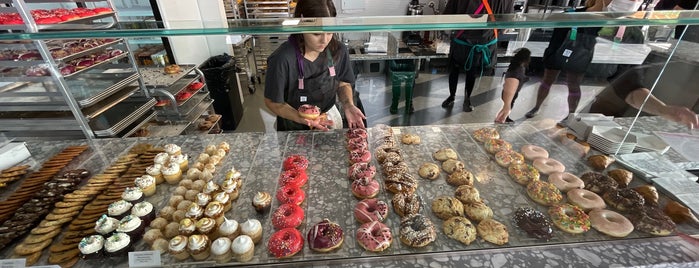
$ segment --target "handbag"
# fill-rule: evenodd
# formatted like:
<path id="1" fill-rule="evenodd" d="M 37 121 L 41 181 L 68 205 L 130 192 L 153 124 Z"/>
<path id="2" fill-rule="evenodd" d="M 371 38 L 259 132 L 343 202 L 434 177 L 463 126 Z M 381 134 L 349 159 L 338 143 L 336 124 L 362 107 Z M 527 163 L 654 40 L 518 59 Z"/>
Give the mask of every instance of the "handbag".
<path id="1" fill-rule="evenodd" d="M 560 66 L 560 70 L 579 73 L 584 73 L 591 62 L 594 52 L 594 48 L 596 41 L 595 36 L 583 33 L 578 33 L 577 27 L 573 27 L 568 33 L 560 47 L 556 50 L 553 58 L 555 66 Z"/>

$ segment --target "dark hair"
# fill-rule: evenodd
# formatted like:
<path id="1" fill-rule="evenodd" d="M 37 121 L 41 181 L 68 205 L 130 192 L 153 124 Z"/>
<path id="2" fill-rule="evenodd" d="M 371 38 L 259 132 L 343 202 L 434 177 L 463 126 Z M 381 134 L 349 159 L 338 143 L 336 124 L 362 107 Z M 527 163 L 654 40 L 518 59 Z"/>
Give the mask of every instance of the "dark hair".
<path id="1" fill-rule="evenodd" d="M 510 63 L 510 64 L 514 66 L 518 66 L 523 64 L 527 64 L 530 62 L 531 52 L 530 50 L 524 47 L 523 47 L 516 50 L 514 55 Z"/>
<path id="2" fill-rule="evenodd" d="M 299 18 L 304 17 L 304 18 L 325 17 L 336 17 L 337 13 L 333 0 L 298 0 L 293 17 Z M 337 51 L 339 48 L 340 43 L 334 34 L 332 39 L 329 43 L 327 48 L 329 48 L 334 58 L 338 59 Z M 293 35 L 302 54 L 305 53 L 303 34 L 293 34 Z"/>

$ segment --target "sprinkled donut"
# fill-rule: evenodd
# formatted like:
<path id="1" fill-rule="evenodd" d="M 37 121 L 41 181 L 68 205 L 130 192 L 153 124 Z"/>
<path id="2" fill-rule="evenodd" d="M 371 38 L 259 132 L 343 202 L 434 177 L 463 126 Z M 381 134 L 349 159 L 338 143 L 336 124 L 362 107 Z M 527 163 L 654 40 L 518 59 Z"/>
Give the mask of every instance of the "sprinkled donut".
<path id="1" fill-rule="evenodd" d="M 487 127 L 486 128 L 482 128 L 474 131 L 473 135 L 476 140 L 480 142 L 484 142 L 490 139 L 493 139 L 500 138 L 500 136 L 498 132 L 495 128 L 491 128 Z"/>
<path id="2" fill-rule="evenodd" d="M 304 201 L 305 197 L 305 192 L 300 188 L 293 186 L 283 186 L 278 189 L 276 195 L 277 200 L 281 203 L 284 204 L 290 203 L 294 204 L 299 205 Z"/>
<path id="3" fill-rule="evenodd" d="M 371 159 L 371 154 L 369 150 L 364 149 L 362 150 L 358 150 L 350 151 L 349 153 L 349 157 L 350 165 L 357 163 L 368 163 Z"/>
<path id="4" fill-rule="evenodd" d="M 486 141 L 485 140 L 484 146 L 487 152 L 491 153 L 489 154 L 494 154 L 502 150 L 511 150 L 511 144 L 506 141 L 502 139 L 498 139 L 494 138 L 495 139 L 490 139 Z"/>
<path id="5" fill-rule="evenodd" d="M 569 203 L 576 206 L 580 208 L 584 211 L 589 211 L 593 209 L 603 209 L 607 207 L 603 199 L 598 195 L 593 192 L 583 189 L 574 189 L 567 192 L 567 198 Z"/>
<path id="6" fill-rule="evenodd" d="M 273 226 L 277 229 L 291 228 L 295 228 L 299 226 L 302 222 L 304 217 L 304 213 L 303 209 L 299 206 L 295 204 L 291 204 L 287 203 L 279 206 L 275 211 L 272 216 L 272 222 Z"/>
<path id="7" fill-rule="evenodd" d="M 537 158 L 548 158 L 549 154 L 547 150 L 539 146 L 529 144 L 527 145 L 522 146 L 520 150 L 526 160 L 532 161 Z"/>
<path id="8" fill-rule="evenodd" d="M 547 182 L 542 181 L 538 180 L 535 180 L 530 182 L 527 186 L 527 193 L 530 198 L 536 202 L 542 205 L 546 206 L 550 206 L 559 203 L 562 199 L 562 195 L 558 189 L 553 185 Z"/>
<path id="9" fill-rule="evenodd" d="M 279 186 L 288 186 L 301 187 L 306 184 L 308 178 L 306 173 L 304 169 L 292 169 L 284 171 L 280 176 L 279 181 Z"/>
<path id="10" fill-rule="evenodd" d="M 596 229 L 600 232 L 608 235 L 614 237 L 625 237 L 629 234 L 634 230 L 634 226 L 627 218 L 620 214 L 616 212 L 608 210 L 600 209 L 595 209 L 589 212 L 590 220 L 592 228 Z"/>
<path id="11" fill-rule="evenodd" d="M 288 170 L 296 168 L 304 170 L 308 167 L 309 162 L 306 157 L 305 157 L 301 155 L 292 155 L 288 157 L 287 157 L 283 163 L 283 168 L 284 170 Z"/>
<path id="12" fill-rule="evenodd" d="M 584 188 L 585 184 L 580 178 L 570 173 L 566 172 L 555 172 L 548 175 L 548 182 L 552 183 L 556 187 L 563 192 L 567 192 L 573 189 L 579 189 Z"/>
<path id="13" fill-rule="evenodd" d="M 573 234 L 577 234 L 589 231 L 590 227 L 590 223 L 589 216 L 583 210 L 576 206 L 568 204 L 559 204 L 553 206 L 549 208 L 549 214 L 555 226 L 564 231 Z"/>
<path id="14" fill-rule="evenodd" d="M 384 224 L 378 221 L 373 221 L 362 224 L 358 229 L 356 235 L 357 242 L 366 250 L 374 252 L 380 252 L 386 249 L 391 246 L 392 240 L 392 235 L 390 229 Z"/>
<path id="15" fill-rule="evenodd" d="M 405 244 L 412 247 L 425 247 L 436 239 L 436 233 L 434 225 L 429 218 L 421 214 L 413 214 L 402 219 L 400 225 L 400 240 Z"/>
<path id="16" fill-rule="evenodd" d="M 512 178 L 518 183 L 522 185 L 526 185 L 532 181 L 539 180 L 540 175 L 537 169 L 531 165 L 524 163 L 520 164 L 511 164 L 508 169 L 508 172 L 511 178 Z"/>
<path id="17" fill-rule="evenodd" d="M 268 249 L 271 254 L 277 258 L 286 258 L 294 256 L 297 253 L 303 248 L 303 238 L 301 234 L 297 229 L 293 228 L 284 228 L 272 234 L 268 243 Z"/>
<path id="18" fill-rule="evenodd" d="M 351 165 L 348 170 L 348 176 L 350 180 L 354 180 L 362 178 L 366 178 L 373 179 L 375 176 L 376 172 L 376 168 L 370 164 L 368 163 L 356 163 L 352 165 Z"/>
<path id="19" fill-rule="evenodd" d="M 503 167 L 509 167 L 509 165 L 514 164 L 519 164 L 524 163 L 524 158 L 521 154 L 514 151 L 510 149 L 511 150 L 502 150 L 496 153 L 495 155 L 495 159 L 498 165 L 502 166 Z"/>
<path id="20" fill-rule="evenodd" d="M 533 166 L 542 173 L 547 175 L 556 172 L 563 172 L 565 171 L 565 167 L 563 164 L 556 160 L 551 158 L 538 158 L 533 161 Z"/>
<path id="21" fill-rule="evenodd" d="M 374 179 L 370 178 L 361 178 L 353 181 L 351 185 L 352 192 L 354 196 L 360 199 L 371 198 L 375 197 L 378 194 L 380 186 L 378 182 Z"/>
<path id="22" fill-rule="evenodd" d="M 386 217 L 388 213 L 388 206 L 385 202 L 375 198 L 361 200 L 356 204 L 354 210 L 353 210 L 356 220 L 362 223 L 365 223 L 375 221 L 383 221 Z"/>
<path id="23" fill-rule="evenodd" d="M 410 215 L 419 213 L 421 208 L 422 198 L 418 194 L 414 193 L 399 193 L 394 195 L 392 199 L 392 203 L 394 210 L 400 217 L 404 217 Z"/>

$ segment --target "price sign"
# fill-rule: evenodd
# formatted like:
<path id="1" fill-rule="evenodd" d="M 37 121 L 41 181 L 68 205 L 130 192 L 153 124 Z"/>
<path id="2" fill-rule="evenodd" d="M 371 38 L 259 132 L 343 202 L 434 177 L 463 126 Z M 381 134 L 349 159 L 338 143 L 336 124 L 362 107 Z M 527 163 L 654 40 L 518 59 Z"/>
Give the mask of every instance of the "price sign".
<path id="1" fill-rule="evenodd" d="M 129 262 L 129 267 L 157 267 L 162 266 L 160 255 L 160 251 L 139 251 L 137 252 L 129 252 L 128 256 Z"/>

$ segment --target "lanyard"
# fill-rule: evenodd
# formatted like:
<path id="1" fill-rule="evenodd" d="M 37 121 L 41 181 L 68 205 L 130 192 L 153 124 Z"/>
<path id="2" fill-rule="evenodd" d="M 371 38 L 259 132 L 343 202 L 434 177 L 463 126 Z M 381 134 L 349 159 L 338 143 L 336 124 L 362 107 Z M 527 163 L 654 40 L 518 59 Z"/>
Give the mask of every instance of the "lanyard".
<path id="1" fill-rule="evenodd" d="M 303 59 L 304 59 L 298 46 L 297 45 L 296 38 L 292 35 L 287 39 L 294 48 L 296 56 L 297 61 L 298 73 L 298 89 L 300 90 L 304 89 L 304 79 L 305 77 Z M 336 74 L 335 69 L 334 62 L 331 51 L 327 48 L 324 50 L 327 57 L 328 69 L 331 77 L 334 77 Z"/>

